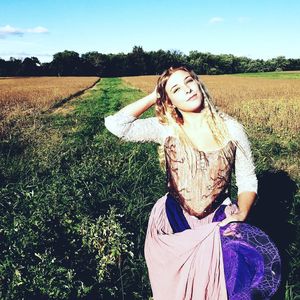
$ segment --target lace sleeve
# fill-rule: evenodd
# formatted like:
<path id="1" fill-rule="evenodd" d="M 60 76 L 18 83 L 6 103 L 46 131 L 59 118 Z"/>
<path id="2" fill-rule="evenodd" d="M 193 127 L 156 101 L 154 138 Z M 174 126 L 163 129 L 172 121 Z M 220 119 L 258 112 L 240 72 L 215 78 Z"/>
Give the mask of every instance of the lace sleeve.
<path id="1" fill-rule="evenodd" d="M 234 139 L 237 140 L 243 151 L 237 146 L 236 152 L 235 163 L 235 169 L 236 185 L 238 189 L 238 195 L 243 192 L 247 191 L 251 191 L 257 193 L 258 185 L 257 177 L 255 171 L 255 167 L 249 140 L 245 131 L 244 127 L 241 123 L 236 120 L 234 120 L 231 127 L 232 129 L 232 134 Z"/>
<path id="2" fill-rule="evenodd" d="M 121 111 L 116 112 L 118 113 L 104 117 L 104 123 L 105 127 L 112 133 L 118 137 L 125 141 L 142 142 L 153 142 L 163 144 L 163 143 L 168 131 L 166 127 L 160 123 L 156 117 L 151 117 L 143 119 L 140 119 L 132 115 L 130 115 Z"/>

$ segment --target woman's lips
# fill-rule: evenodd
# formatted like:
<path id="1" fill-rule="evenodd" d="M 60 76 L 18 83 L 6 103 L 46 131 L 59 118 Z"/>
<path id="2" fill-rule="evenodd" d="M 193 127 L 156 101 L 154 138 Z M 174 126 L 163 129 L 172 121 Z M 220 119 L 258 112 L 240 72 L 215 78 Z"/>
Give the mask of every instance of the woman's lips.
<path id="1" fill-rule="evenodd" d="M 187 101 L 192 100 L 196 97 L 197 97 L 197 94 L 195 94 L 191 96 Z"/>

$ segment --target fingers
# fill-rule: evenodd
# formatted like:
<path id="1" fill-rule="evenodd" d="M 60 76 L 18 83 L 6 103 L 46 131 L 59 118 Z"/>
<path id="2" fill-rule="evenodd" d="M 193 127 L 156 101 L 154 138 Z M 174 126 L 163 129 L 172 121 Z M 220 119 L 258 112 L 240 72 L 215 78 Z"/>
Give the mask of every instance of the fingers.
<path id="1" fill-rule="evenodd" d="M 238 223 L 231 223 L 222 233 L 223 236 L 232 236 L 236 238 L 241 238 L 242 236 L 240 232 L 239 234 L 238 227 Z"/>
<path id="2" fill-rule="evenodd" d="M 223 233 L 224 236 L 232 236 L 236 234 L 236 232 L 237 224 L 235 223 L 233 223 L 229 225 L 228 228 L 227 227 Z"/>
<path id="3" fill-rule="evenodd" d="M 237 213 L 239 210 L 239 209 L 236 204 L 229 204 L 231 205 L 227 205 L 224 212 L 225 212 L 226 217 L 228 217 L 233 214 Z"/>
<path id="4" fill-rule="evenodd" d="M 160 99 L 161 97 L 161 96 L 158 91 L 158 87 L 156 84 L 154 91 L 155 94 L 157 99 Z"/>

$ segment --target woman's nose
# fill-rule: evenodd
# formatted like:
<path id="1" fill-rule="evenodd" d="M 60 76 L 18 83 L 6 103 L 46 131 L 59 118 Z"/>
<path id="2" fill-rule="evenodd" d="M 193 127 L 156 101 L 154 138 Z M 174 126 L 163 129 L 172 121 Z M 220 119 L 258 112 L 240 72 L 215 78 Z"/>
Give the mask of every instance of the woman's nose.
<path id="1" fill-rule="evenodd" d="M 191 92 L 191 88 L 187 86 L 185 86 L 185 90 L 187 94 L 188 93 Z"/>

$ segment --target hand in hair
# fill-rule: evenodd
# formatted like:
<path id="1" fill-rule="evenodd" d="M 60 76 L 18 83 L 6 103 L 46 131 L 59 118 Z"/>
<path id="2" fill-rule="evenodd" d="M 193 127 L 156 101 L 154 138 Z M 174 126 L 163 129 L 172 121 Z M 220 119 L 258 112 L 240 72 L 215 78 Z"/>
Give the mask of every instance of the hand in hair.
<path id="1" fill-rule="evenodd" d="M 156 85 L 153 91 L 150 95 L 151 95 L 151 99 L 153 100 L 153 104 L 155 104 L 157 99 L 161 97 L 160 96 L 158 92 L 157 91 L 157 85 Z"/>

